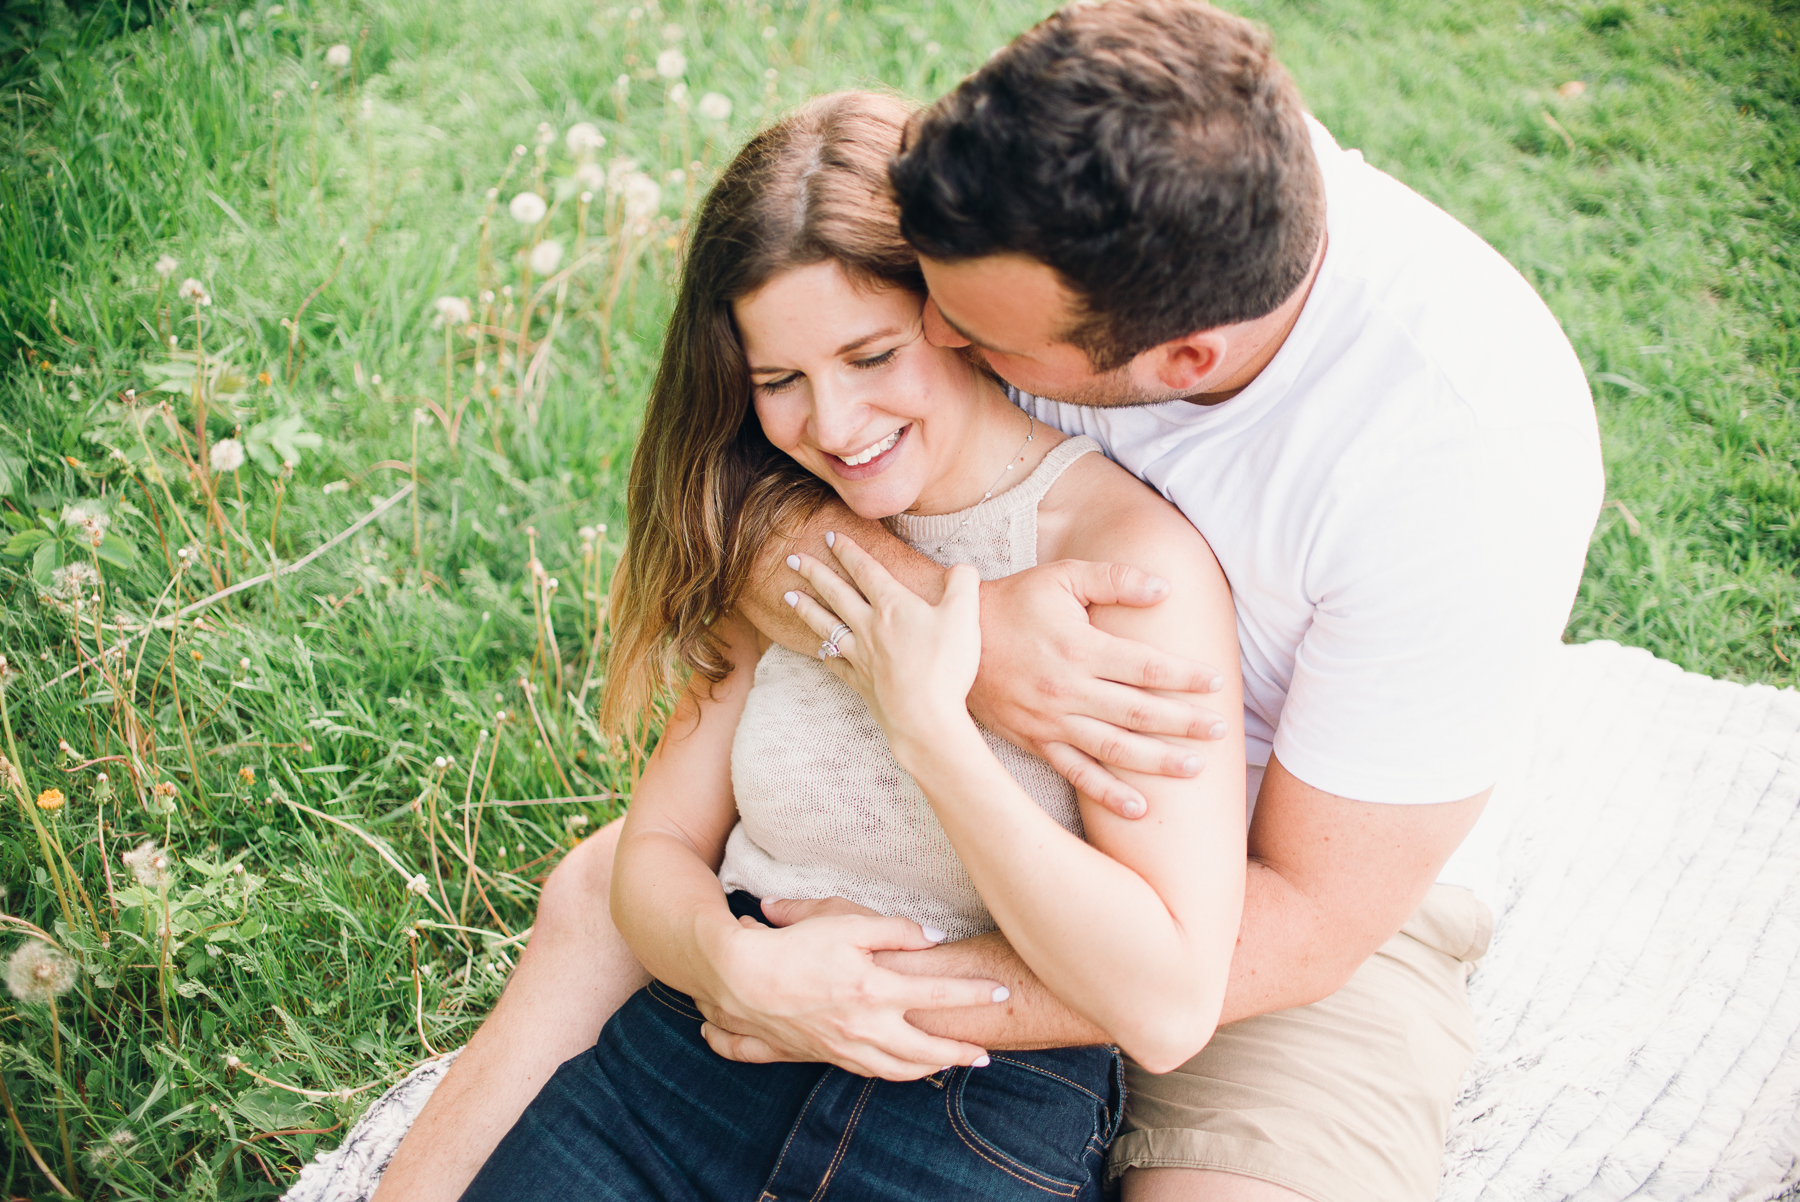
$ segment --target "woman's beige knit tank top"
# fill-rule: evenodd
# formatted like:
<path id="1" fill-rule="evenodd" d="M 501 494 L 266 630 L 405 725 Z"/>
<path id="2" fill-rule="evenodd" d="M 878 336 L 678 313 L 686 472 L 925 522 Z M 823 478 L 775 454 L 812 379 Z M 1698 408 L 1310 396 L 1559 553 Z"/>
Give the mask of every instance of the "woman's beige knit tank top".
<path id="1" fill-rule="evenodd" d="M 951 940 L 972 937 L 996 926 L 925 797 L 893 757 L 881 728 L 856 692 L 831 674 L 822 661 L 775 645 L 761 657 L 732 748 L 732 778 L 740 820 L 729 838 L 719 878 L 727 890 L 745 890 L 758 897 L 812 899 L 841 896 L 888 916 L 900 916 L 943 930 Z M 1015 573 L 1037 563 L 1037 507 L 1060 475 L 1080 456 L 1101 449 L 1092 439 L 1077 436 L 1057 445 L 1024 481 L 999 496 L 956 514 L 890 517 L 886 523 L 896 535 L 941 564 L 969 563 L 987 580 Z M 1082 826 L 1074 789 L 1045 762 L 983 729 L 982 734 L 1003 766 L 1053 819 L 1079 836 Z"/>

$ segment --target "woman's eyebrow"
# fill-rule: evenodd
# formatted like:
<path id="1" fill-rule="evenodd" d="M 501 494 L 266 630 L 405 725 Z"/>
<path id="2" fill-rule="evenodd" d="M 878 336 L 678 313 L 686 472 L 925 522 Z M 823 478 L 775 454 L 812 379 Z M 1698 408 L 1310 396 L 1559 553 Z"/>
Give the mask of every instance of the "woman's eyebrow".
<path id="1" fill-rule="evenodd" d="M 852 352 L 880 339 L 894 336 L 905 332 L 901 327 L 887 327 L 861 336 L 841 346 L 834 352 L 834 356 L 841 356 Z M 762 367 L 752 366 L 750 370 L 751 374 L 771 374 L 785 372 L 792 369 L 781 367 Z"/>
<path id="2" fill-rule="evenodd" d="M 888 327 L 870 333 L 853 340 L 840 347 L 834 354 L 840 356 L 849 353 L 877 340 L 903 333 L 902 329 L 898 327 Z"/>

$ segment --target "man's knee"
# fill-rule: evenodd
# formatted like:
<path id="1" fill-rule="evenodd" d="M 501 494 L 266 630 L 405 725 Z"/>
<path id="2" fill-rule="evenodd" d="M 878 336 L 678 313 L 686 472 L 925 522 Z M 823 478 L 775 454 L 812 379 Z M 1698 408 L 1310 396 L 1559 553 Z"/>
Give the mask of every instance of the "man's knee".
<path id="1" fill-rule="evenodd" d="M 539 902 L 535 931 L 542 934 L 546 929 L 585 928 L 599 918 L 609 918 L 609 895 L 614 857 L 624 818 L 619 818 L 604 826 L 569 852 L 546 879 Z"/>

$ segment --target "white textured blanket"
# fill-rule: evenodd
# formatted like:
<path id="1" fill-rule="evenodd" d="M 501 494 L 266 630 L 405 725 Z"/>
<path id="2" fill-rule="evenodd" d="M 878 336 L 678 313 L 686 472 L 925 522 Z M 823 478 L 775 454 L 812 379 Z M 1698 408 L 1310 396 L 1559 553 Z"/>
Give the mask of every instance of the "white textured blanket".
<path id="1" fill-rule="evenodd" d="M 1480 1050 L 1457 1103 L 1447 1154 L 1441 1202 L 1612 1202 L 1624 1199 L 1767 1202 L 1800 1182 L 1800 693 L 1718 682 L 1609 642 L 1562 649 L 1526 775 L 1496 799 L 1457 861 L 1498 904 L 1495 941 L 1470 982 L 1480 1026 Z M 365 1197 L 448 1061 L 425 1065 L 372 1106 L 340 1148 L 304 1170 L 284 1202 L 357 1202 Z"/>

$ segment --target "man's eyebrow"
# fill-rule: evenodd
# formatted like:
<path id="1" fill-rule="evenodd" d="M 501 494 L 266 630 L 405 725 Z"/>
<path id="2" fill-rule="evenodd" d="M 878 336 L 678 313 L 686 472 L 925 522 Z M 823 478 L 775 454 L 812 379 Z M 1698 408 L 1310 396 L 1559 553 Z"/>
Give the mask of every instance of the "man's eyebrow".
<path id="1" fill-rule="evenodd" d="M 905 331 L 898 327 L 887 327 L 866 334 L 852 340 L 837 349 L 833 355 L 841 356 L 852 352 L 878 340 L 897 335 Z M 752 366 L 750 370 L 751 374 L 770 374 L 787 371 L 787 368 L 773 367 L 760 367 Z"/>

